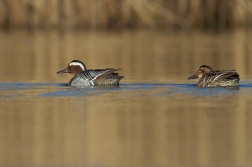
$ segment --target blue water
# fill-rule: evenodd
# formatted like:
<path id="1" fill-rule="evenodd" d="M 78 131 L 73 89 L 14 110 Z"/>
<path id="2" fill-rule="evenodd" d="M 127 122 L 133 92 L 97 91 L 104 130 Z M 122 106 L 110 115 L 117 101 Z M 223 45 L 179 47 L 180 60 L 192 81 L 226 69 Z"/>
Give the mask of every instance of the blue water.
<path id="1" fill-rule="evenodd" d="M 103 94 L 104 95 L 108 95 L 111 93 L 118 93 L 118 96 L 124 96 L 122 95 L 133 96 L 171 96 L 178 95 L 182 94 L 188 96 L 217 96 L 230 95 L 241 94 L 245 95 L 252 94 L 252 81 L 240 83 L 239 87 L 233 88 L 200 88 L 196 87 L 196 84 L 146 84 L 148 83 L 142 84 L 143 83 L 135 84 L 122 84 L 118 87 L 89 87 L 81 88 L 69 87 L 65 84 L 53 83 L 0 83 L 0 97 L 5 98 L 3 97 L 10 98 L 21 97 L 27 95 L 28 91 L 34 90 L 35 91 L 39 91 L 38 96 L 43 97 L 69 97 L 82 96 L 99 95 Z M 19 96 L 14 96 L 16 95 L 15 90 Z M 22 92 L 18 91 L 22 90 Z"/>

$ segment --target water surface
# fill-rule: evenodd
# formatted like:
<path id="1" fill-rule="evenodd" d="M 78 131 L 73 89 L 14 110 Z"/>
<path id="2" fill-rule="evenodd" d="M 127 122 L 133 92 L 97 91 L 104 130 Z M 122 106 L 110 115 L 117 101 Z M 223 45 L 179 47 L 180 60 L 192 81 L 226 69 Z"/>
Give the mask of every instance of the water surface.
<path id="1" fill-rule="evenodd" d="M 18 32 L 0 33 L 0 125 L 0 166 L 10 167 L 23 166 L 67 166 L 98 166 L 102 167 L 129 166 L 196 166 L 202 167 L 217 166 L 247 167 L 252 166 L 252 104 L 252 67 L 250 32 L 238 31 L 217 34 L 209 33 L 175 33 L 151 31 L 119 32 L 66 32 L 62 34 L 55 32 Z M 71 74 L 57 75 L 57 71 L 66 67 L 69 62 L 74 59 L 82 60 L 90 68 L 105 68 L 109 67 L 122 68 L 120 74 L 125 76 L 119 87 L 102 87 L 73 88 L 66 86 Z M 186 80 L 203 64 L 211 65 L 215 69 L 235 69 L 239 72 L 241 79 L 240 88 L 210 88 L 204 89 L 196 87 L 197 80 Z"/>

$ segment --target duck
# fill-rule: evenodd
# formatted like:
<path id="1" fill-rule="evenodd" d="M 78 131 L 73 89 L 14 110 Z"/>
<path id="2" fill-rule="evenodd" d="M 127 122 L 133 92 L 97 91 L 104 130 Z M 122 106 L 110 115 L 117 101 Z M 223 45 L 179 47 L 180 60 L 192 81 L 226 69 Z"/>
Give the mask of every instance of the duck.
<path id="1" fill-rule="evenodd" d="M 201 65 L 203 66 L 200 66 L 198 71 L 193 75 L 188 78 L 188 80 L 190 79 L 194 79 L 199 78 L 199 81 L 197 85 L 199 87 L 204 87 L 202 88 L 209 87 L 237 87 L 239 84 L 239 79 L 240 81 L 239 74 L 235 71 L 237 70 L 213 70 L 210 66 L 206 65 Z"/>
<path id="2" fill-rule="evenodd" d="M 97 69 L 89 69 L 88 71 L 85 65 L 82 61 L 78 60 L 72 60 L 65 69 L 58 71 L 57 74 L 68 73 L 73 74 L 73 76 L 68 83 L 68 86 L 73 86 L 77 87 L 84 86 L 84 87 L 91 86 L 119 86 L 119 84 L 120 80 L 125 76 L 119 76 L 119 74 L 114 72 L 121 70 L 120 68 L 116 69 L 117 68 Z"/>

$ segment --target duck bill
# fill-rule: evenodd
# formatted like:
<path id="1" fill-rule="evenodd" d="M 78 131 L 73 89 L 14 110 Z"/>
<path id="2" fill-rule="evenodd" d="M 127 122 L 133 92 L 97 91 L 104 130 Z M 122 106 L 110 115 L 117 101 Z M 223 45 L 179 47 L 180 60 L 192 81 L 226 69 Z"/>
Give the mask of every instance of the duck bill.
<path id="1" fill-rule="evenodd" d="M 69 72 L 67 67 L 66 69 L 65 67 L 65 69 L 58 71 L 57 74 L 68 73 Z"/>
<path id="2" fill-rule="evenodd" d="M 198 78 L 198 76 L 196 72 L 195 74 L 189 77 L 188 80 L 190 79 L 194 79 Z"/>

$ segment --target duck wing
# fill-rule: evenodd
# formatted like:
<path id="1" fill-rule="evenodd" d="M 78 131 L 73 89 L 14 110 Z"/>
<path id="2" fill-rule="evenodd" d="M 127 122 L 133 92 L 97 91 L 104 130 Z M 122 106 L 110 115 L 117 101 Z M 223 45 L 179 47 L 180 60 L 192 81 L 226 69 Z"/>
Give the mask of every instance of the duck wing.
<path id="1" fill-rule="evenodd" d="M 224 80 L 234 76 L 235 77 L 239 78 L 239 76 L 235 70 L 225 70 L 219 71 L 219 70 L 217 71 L 210 71 L 210 72 L 203 75 L 199 82 L 199 85 L 202 86 L 207 87 L 211 87 L 216 85 L 220 82 Z"/>
<path id="2" fill-rule="evenodd" d="M 239 78 L 239 76 L 236 71 L 234 70 L 223 70 L 221 71 L 211 71 L 209 72 L 207 77 L 214 78 L 214 81 L 221 81 L 235 75 L 236 76 L 238 75 Z"/>
<path id="3" fill-rule="evenodd" d="M 118 70 L 121 70 L 119 69 L 107 68 L 109 69 L 102 69 L 86 70 L 81 72 L 77 74 L 79 77 L 84 78 L 90 80 L 92 80 L 99 79 L 99 78 L 108 74 L 110 74 Z"/>

